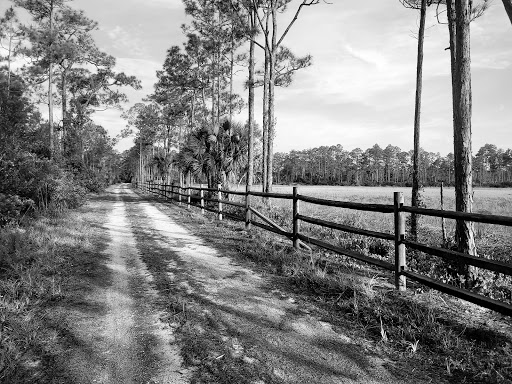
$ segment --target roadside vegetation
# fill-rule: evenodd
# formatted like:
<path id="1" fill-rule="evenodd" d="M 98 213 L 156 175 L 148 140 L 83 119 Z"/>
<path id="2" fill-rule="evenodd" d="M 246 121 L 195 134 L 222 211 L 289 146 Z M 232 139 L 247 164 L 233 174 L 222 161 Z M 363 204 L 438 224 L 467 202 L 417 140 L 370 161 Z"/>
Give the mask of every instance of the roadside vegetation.
<path id="1" fill-rule="evenodd" d="M 22 226 L 5 226 L 0 233 L 0 383 L 49 383 L 56 379 L 66 380 L 66 372 L 62 371 L 57 361 L 65 356 L 69 336 L 61 326 L 64 322 L 59 307 L 70 305 L 87 292 L 91 285 L 91 279 L 101 266 L 98 251 L 102 247 L 103 235 L 98 227 L 91 225 L 93 221 L 103 216 L 101 211 L 96 210 L 94 215 L 83 210 L 73 211 L 67 210 L 64 214 L 47 216 L 41 216 Z"/>
<path id="2" fill-rule="evenodd" d="M 90 33 L 97 28 L 97 23 L 61 0 L 46 0 L 27 1 L 13 1 L 0 20 L 0 226 L 19 224 L 22 219 L 35 212 L 59 212 L 66 208 L 75 208 L 84 203 L 87 192 L 98 192 L 111 183 L 121 179 L 122 159 L 114 150 L 115 141 L 107 133 L 106 129 L 94 123 L 93 118 L 95 110 L 120 106 L 127 100 L 120 87 L 140 88 L 137 78 L 113 70 L 115 58 L 99 50 Z M 42 107 L 45 103 L 49 107 L 43 112 Z"/>

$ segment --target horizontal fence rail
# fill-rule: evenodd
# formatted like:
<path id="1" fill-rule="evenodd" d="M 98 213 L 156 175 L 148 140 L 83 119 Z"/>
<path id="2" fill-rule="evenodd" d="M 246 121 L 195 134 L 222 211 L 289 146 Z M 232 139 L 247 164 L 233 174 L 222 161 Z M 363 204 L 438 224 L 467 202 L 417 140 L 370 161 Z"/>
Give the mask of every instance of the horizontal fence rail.
<path id="1" fill-rule="evenodd" d="M 296 219 L 306 222 L 328 228 L 333 229 L 339 230 L 344 232 L 362 235 L 387 240 L 394 240 L 394 235 L 392 234 L 385 233 L 361 229 L 354 227 L 323 220 L 301 215 L 298 215 Z"/>
<path id="2" fill-rule="evenodd" d="M 452 219 L 460 219 L 468 221 L 477 222 L 507 226 L 512 226 L 512 217 L 493 215 L 473 213 L 428 209 L 424 208 L 408 207 L 404 206 L 402 212 L 415 213 L 427 216 L 442 217 Z"/>
<path id="3" fill-rule="evenodd" d="M 298 188 L 294 186 L 292 194 L 270 193 L 251 191 L 232 191 L 221 189 L 220 185 L 216 188 L 194 187 L 181 187 L 171 184 L 146 182 L 135 185 L 141 190 L 180 203 L 186 198 L 188 207 L 193 206 L 201 208 L 201 212 L 208 211 L 215 213 L 220 221 L 225 216 L 237 221 L 245 221 L 246 228 L 250 229 L 252 225 L 290 239 L 296 248 L 302 247 L 311 250 L 311 245 L 375 266 L 394 273 L 396 290 L 406 290 L 406 278 L 449 295 L 462 299 L 507 315 L 512 316 L 512 305 L 439 281 L 407 269 L 406 260 L 406 248 L 418 251 L 453 262 L 472 266 L 507 275 L 512 277 L 512 264 L 500 261 L 491 260 L 443 248 L 431 246 L 406 239 L 404 213 L 412 213 L 429 216 L 507 226 L 512 226 L 512 217 L 411 207 L 403 205 L 403 192 L 394 192 L 394 205 L 357 203 L 331 200 L 302 195 L 298 193 Z M 300 231 L 301 222 L 340 231 L 394 242 L 395 248 L 394 263 L 336 246 L 325 241 L 308 236 Z M 394 215 L 394 224 L 393 233 L 378 232 L 341 224 L 300 214 L 300 202 L 324 206 L 390 214 Z M 258 197 L 292 200 L 292 215 L 291 232 L 280 226 L 250 205 L 251 196 Z M 245 217 L 224 210 L 222 205 L 228 205 L 245 211 Z M 245 197 L 245 202 L 229 200 L 231 195 Z M 263 222 L 253 220 L 254 216 Z M 222 198 L 223 193 L 228 199 Z"/>
<path id="4" fill-rule="evenodd" d="M 394 209 L 393 205 L 370 204 L 337 201 L 331 200 L 318 198 L 301 195 L 298 195 L 298 197 L 301 201 L 320 205 L 327 206 L 342 208 L 355 209 L 353 210 L 371 211 L 385 213 L 393 213 Z"/>

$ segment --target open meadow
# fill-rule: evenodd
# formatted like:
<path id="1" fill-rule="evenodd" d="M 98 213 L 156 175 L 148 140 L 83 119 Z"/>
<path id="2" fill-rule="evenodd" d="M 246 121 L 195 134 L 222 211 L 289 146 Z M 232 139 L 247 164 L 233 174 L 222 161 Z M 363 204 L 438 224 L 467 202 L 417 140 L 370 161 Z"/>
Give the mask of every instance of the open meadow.
<path id="1" fill-rule="evenodd" d="M 393 192 L 403 192 L 405 205 L 410 205 L 411 197 L 411 188 L 405 187 L 375 187 L 353 186 L 299 186 L 299 194 L 332 200 L 363 203 L 393 204 Z M 393 219 L 392 215 L 373 212 L 359 211 L 329 207 L 325 207 L 314 204 L 301 202 L 301 214 L 336 222 L 345 222 L 353 220 L 354 224 L 358 223 L 365 229 L 386 232 L 392 232 Z M 474 199 L 473 212 L 508 216 L 512 216 L 512 189 L 506 188 L 474 188 Z M 421 200 L 424 207 L 432 209 L 441 209 L 441 203 L 440 188 L 431 187 L 421 190 Z M 505 237 L 512 237 L 510 229 L 498 226 L 477 223 L 475 227 L 477 238 L 482 237 L 487 233 L 499 233 Z M 455 196 L 453 187 L 444 187 L 444 210 L 455 210 Z M 422 227 L 430 232 L 438 228 L 440 234 L 441 219 L 432 217 L 422 217 L 421 222 Z M 291 211 L 291 201 L 282 199 L 272 199 L 271 204 L 273 211 Z M 273 192 L 280 193 L 292 193 L 293 186 L 277 185 L 273 187 Z M 453 220 L 448 219 L 446 223 L 449 237 L 454 228 Z M 254 186 L 253 190 L 258 191 L 260 186 Z M 258 201 L 255 197 L 251 198 Z"/>

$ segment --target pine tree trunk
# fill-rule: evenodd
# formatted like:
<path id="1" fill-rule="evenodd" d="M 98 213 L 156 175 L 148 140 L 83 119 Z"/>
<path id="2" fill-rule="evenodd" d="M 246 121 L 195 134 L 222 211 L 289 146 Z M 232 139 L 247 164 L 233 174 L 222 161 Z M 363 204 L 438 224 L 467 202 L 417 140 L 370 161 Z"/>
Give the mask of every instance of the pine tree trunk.
<path id="1" fill-rule="evenodd" d="M 54 138 L 53 115 L 53 70 L 52 55 L 53 33 L 53 1 L 50 2 L 49 26 L 50 34 L 49 57 L 50 57 L 49 64 L 48 92 L 49 124 L 49 147 L 52 158 L 54 154 Z"/>
<path id="2" fill-rule="evenodd" d="M 512 23 L 512 0 L 502 0 L 507 14 L 511 23 Z"/>
<path id="3" fill-rule="evenodd" d="M 267 142 L 268 140 L 267 157 L 267 173 L 266 192 L 268 193 L 272 191 L 273 177 L 273 143 L 275 132 L 275 80 L 276 69 L 275 66 L 275 58 L 277 47 L 277 13 L 276 9 L 277 5 L 275 0 L 271 0 L 272 26 L 272 44 L 269 57 L 269 74 L 268 97 L 268 135 Z"/>
<path id="4" fill-rule="evenodd" d="M 268 144 L 268 129 L 269 125 L 268 118 L 268 92 L 269 70 L 269 54 L 267 49 L 265 49 L 264 69 L 263 90 L 263 131 L 262 146 L 263 144 L 262 153 L 262 192 L 266 191 L 267 176 L 268 170 L 267 156 Z"/>
<path id="5" fill-rule="evenodd" d="M 220 127 L 221 105 L 221 73 L 220 69 L 221 63 L 220 64 L 221 56 L 220 52 L 219 50 L 217 57 L 217 81 L 216 94 L 217 92 L 216 99 L 217 104 L 216 107 L 216 126 Z M 217 129 L 216 133 L 218 133 L 218 127 Z"/>
<path id="6" fill-rule="evenodd" d="M 229 112 L 229 119 L 230 127 L 232 126 L 233 108 L 232 98 L 233 96 L 233 86 L 234 64 L 234 50 L 235 52 L 234 43 L 234 37 L 233 26 L 232 26 L 230 39 L 231 37 L 230 68 L 230 82 L 229 105 L 228 104 Z"/>
<path id="7" fill-rule="evenodd" d="M 212 84 L 211 88 L 212 96 L 211 94 L 212 99 L 211 108 L 212 130 L 214 133 L 215 131 L 215 115 L 216 117 L 215 107 L 216 103 L 215 102 L 215 77 L 212 71 Z M 213 64 L 212 66 L 212 70 L 214 68 Z"/>
<path id="8" fill-rule="evenodd" d="M 197 90 L 195 89 L 193 90 L 192 101 L 191 109 L 190 126 L 190 131 L 191 133 L 194 129 L 195 123 L 196 105 L 196 94 Z"/>
<path id="9" fill-rule="evenodd" d="M 422 77 L 423 55 L 423 49 L 425 25 L 427 1 L 426 0 L 422 0 L 421 4 L 420 19 L 420 23 L 418 37 L 417 68 L 416 83 L 415 111 L 414 126 L 414 139 L 413 162 L 412 198 L 412 207 L 418 207 L 420 198 L 419 167 L 420 133 L 421 98 L 422 92 Z M 417 239 L 417 233 L 418 217 L 414 212 L 411 216 L 411 237 L 415 242 Z"/>
<path id="10" fill-rule="evenodd" d="M 62 133 L 61 150 L 64 151 L 65 147 L 66 137 L 68 129 L 68 125 L 67 102 L 67 96 L 66 92 L 67 82 L 67 73 L 66 69 L 63 69 L 62 74 L 61 84 L 62 106 Z"/>
<path id="11" fill-rule="evenodd" d="M 254 167 L 254 155 L 253 151 L 254 141 L 254 128 L 253 124 L 254 118 L 254 80 L 255 64 L 254 55 L 255 45 L 253 39 L 250 40 L 249 55 L 249 78 L 248 101 L 248 167 L 246 181 L 246 191 L 250 191 L 253 183 Z M 251 5 L 250 12 L 250 24 L 251 30 L 254 30 L 255 24 L 255 17 L 254 10 Z"/>
<path id="12" fill-rule="evenodd" d="M 8 65 L 7 72 L 7 98 L 9 99 L 10 95 L 11 79 L 11 72 L 12 52 L 12 45 L 14 30 L 13 24 L 13 20 L 11 20 L 10 24 L 9 39 L 8 50 L 7 61 Z"/>
<path id="13" fill-rule="evenodd" d="M 454 4 L 449 0 L 450 5 L 449 12 L 450 46 L 456 48 L 451 51 L 452 67 L 454 136 L 455 193 L 456 211 L 471 212 L 473 195 L 472 184 L 471 120 L 471 80 L 470 57 L 470 0 L 455 0 L 455 8 L 450 6 Z M 476 248 L 474 238 L 474 228 L 472 222 L 456 220 L 455 240 L 459 251 L 476 256 Z M 464 275 L 466 287 L 471 284 L 472 270 L 468 265 L 459 265 L 459 273 Z"/>

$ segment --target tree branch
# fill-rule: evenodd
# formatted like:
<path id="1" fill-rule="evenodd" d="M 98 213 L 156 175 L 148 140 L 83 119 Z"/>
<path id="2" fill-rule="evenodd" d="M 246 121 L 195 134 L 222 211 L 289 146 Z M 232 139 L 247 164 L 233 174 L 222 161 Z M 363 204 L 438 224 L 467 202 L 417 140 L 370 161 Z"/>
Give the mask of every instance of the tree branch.
<path id="1" fill-rule="evenodd" d="M 309 6 L 318 4 L 321 0 L 303 0 L 303 1 L 299 6 L 293 18 L 285 30 L 283 34 L 276 44 L 277 48 L 282 42 L 285 37 L 286 36 L 293 25 L 298 18 L 299 14 L 304 6 Z"/>

